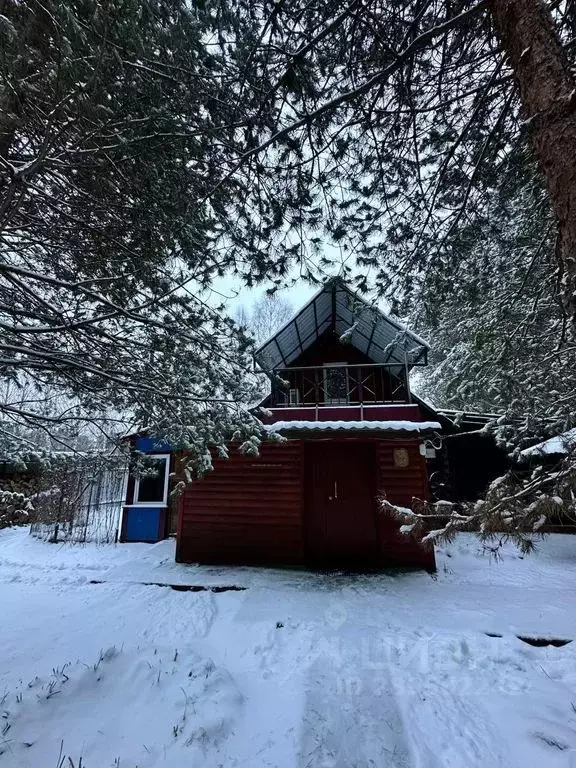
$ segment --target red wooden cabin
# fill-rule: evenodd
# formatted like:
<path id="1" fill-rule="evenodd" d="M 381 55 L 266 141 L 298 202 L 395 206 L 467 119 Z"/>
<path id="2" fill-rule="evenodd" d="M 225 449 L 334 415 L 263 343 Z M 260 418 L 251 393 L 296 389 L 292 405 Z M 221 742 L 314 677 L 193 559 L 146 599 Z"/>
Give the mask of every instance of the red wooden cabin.
<path id="1" fill-rule="evenodd" d="M 426 364 L 427 344 L 390 317 L 362 301 L 338 278 L 328 281 L 301 311 L 257 351 L 257 363 L 271 378 L 271 393 L 262 404 L 267 409 L 266 426 L 287 438 L 285 442 L 264 442 L 257 458 L 231 450 L 229 459 L 215 459 L 213 472 L 186 488 L 179 500 L 176 559 L 181 562 L 380 567 L 395 565 L 434 568 L 434 552 L 399 532 L 398 524 L 379 510 L 378 498 L 385 497 L 395 504 L 408 506 L 414 497 L 427 498 L 428 489 L 425 442 L 441 429 L 439 422 L 427 421 L 420 405 L 412 401 L 408 374 L 414 366 Z"/>

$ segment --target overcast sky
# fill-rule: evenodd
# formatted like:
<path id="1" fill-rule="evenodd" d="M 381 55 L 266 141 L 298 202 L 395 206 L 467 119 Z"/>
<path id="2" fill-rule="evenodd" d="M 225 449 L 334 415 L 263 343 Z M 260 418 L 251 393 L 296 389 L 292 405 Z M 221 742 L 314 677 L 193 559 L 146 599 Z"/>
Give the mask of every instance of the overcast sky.
<path id="1" fill-rule="evenodd" d="M 252 289 L 247 288 L 241 281 L 231 277 L 225 277 L 214 281 L 212 299 L 214 303 L 225 302 L 231 314 L 241 305 L 250 308 L 254 301 L 264 294 L 268 286 L 264 284 Z M 307 302 L 318 289 L 318 286 L 312 286 L 301 280 L 290 288 L 278 291 L 277 295 L 288 300 L 292 305 L 295 312 Z"/>
<path id="2" fill-rule="evenodd" d="M 213 291 L 209 302 L 215 305 L 223 302 L 229 307 L 229 312 L 232 316 L 237 308 L 242 305 L 250 308 L 254 301 L 262 296 L 271 284 L 264 283 L 257 287 L 250 289 L 243 285 L 241 280 L 233 277 L 225 277 L 214 280 L 212 284 Z M 319 286 L 310 284 L 302 279 L 298 279 L 298 271 L 295 267 L 292 274 L 287 278 L 286 282 L 294 284 L 290 287 L 277 292 L 279 296 L 288 300 L 296 313 L 318 290 Z M 344 263 L 354 272 L 355 268 L 353 257 L 341 248 L 325 243 L 324 252 L 332 260 L 332 264 L 326 271 L 326 277 L 339 274 L 341 268 Z M 387 302 L 377 302 L 385 312 L 388 308 Z"/>

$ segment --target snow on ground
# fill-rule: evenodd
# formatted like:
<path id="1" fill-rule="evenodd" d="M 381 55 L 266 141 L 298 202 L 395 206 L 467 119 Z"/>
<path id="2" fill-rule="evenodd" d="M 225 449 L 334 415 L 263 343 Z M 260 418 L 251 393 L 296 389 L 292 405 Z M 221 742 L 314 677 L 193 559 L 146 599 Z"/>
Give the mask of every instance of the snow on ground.
<path id="1" fill-rule="evenodd" d="M 33 539 L 22 529 L 0 531 L 0 768 L 61 768 L 120 768 L 249 767 L 260 768 L 576 768 L 576 537 L 554 535 L 543 541 L 537 554 L 524 558 L 507 546 L 499 563 L 481 555 L 474 538 L 464 535 L 438 552 L 438 575 L 408 572 L 367 575 L 313 573 L 296 570 L 184 566 L 173 563 L 173 542 L 96 546 L 53 545 Z M 561 647 L 534 647 L 516 638 L 520 635 L 575 640 Z M 178 591 L 162 584 L 216 587 L 243 586 L 243 591 Z"/>

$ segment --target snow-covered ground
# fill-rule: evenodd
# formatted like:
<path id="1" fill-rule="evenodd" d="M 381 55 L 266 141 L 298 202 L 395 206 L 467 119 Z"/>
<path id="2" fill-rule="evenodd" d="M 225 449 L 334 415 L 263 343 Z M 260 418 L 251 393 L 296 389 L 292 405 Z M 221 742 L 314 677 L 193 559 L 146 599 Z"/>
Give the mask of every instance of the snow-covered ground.
<path id="1" fill-rule="evenodd" d="M 438 574 L 434 578 L 424 573 L 366 575 L 316 574 L 302 571 L 184 566 L 173 564 L 173 542 L 108 546 L 51 545 L 34 539 L 21 529 L 0 531 L 0 766 L 44 768 L 268 767 L 273 768 L 576 768 L 576 537 L 555 535 L 542 542 L 538 554 L 523 558 L 508 547 L 500 563 L 481 556 L 474 538 L 466 536 L 438 552 Z M 516 635 L 575 639 L 562 647 L 532 647 Z M 242 591 L 181 591 L 159 584 L 246 588 Z"/>

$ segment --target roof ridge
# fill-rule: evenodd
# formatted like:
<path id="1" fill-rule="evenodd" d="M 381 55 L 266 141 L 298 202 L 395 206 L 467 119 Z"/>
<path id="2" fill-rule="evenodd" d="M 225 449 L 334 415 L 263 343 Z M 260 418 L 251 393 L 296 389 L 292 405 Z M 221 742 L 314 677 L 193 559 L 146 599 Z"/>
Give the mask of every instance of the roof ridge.
<path id="1" fill-rule="evenodd" d="M 385 362 L 389 361 L 404 366 L 406 354 L 417 352 L 406 348 L 406 338 L 423 349 L 412 355 L 411 366 L 419 364 L 425 359 L 429 344 L 393 315 L 389 314 L 352 289 L 342 276 L 336 275 L 326 279 L 315 294 L 281 327 L 255 350 L 255 359 L 265 369 L 287 366 L 331 326 L 338 332 L 337 325 L 345 324 L 351 329 L 349 344 L 370 357 L 370 350 L 379 350 Z M 372 313 L 368 320 L 360 311 L 358 319 L 343 298 L 337 299 L 340 290 Z M 393 359 L 392 349 L 398 350 L 401 346 L 402 354 Z M 405 335 L 403 342 L 398 338 L 401 333 Z M 263 362 L 261 357 L 268 357 L 268 361 Z M 351 314 L 351 320 L 346 316 Z"/>

